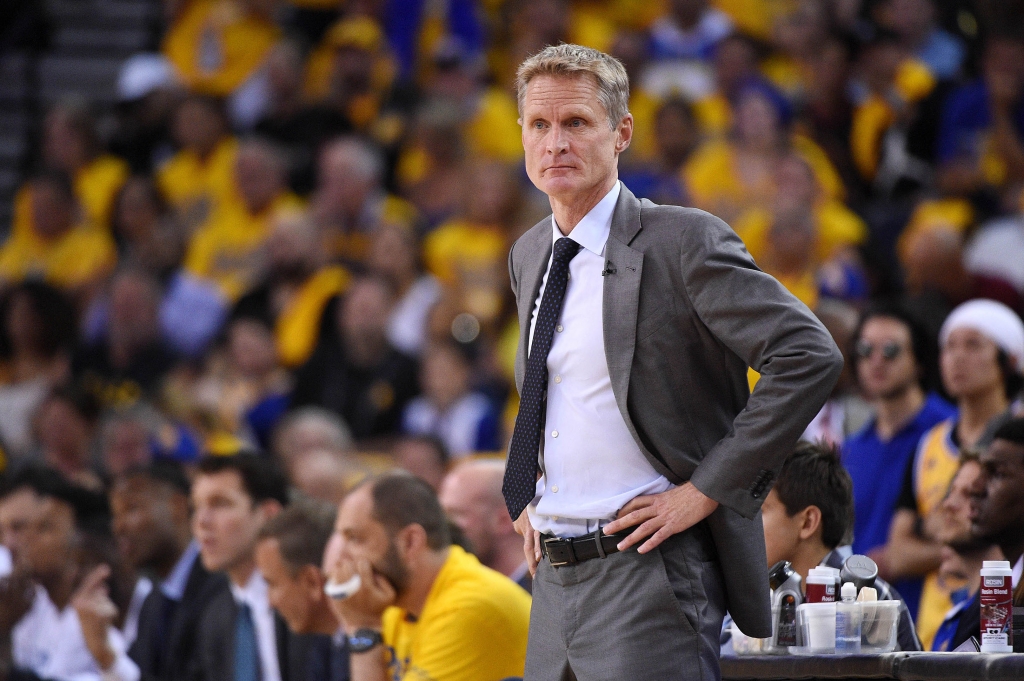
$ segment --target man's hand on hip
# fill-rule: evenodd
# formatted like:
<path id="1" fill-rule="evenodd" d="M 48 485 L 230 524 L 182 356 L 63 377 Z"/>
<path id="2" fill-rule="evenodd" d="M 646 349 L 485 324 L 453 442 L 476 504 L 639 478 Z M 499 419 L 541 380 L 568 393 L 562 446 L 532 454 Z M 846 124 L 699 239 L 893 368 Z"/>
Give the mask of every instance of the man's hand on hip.
<path id="1" fill-rule="evenodd" d="M 535 576 L 537 567 L 542 557 L 540 543 L 540 533 L 533 528 L 529 518 L 528 512 L 525 508 L 514 524 L 515 529 L 524 539 L 524 545 L 523 549 L 528 565 L 531 576 Z"/>
<path id="2" fill-rule="evenodd" d="M 651 538 L 638 548 L 638 553 L 646 553 L 655 548 L 672 535 L 685 531 L 710 515 L 719 506 L 718 502 L 705 495 L 690 482 L 681 485 L 660 494 L 635 497 L 618 512 L 617 519 L 603 528 L 604 533 L 613 534 L 624 529 L 636 526 L 635 530 L 625 539 L 618 544 L 618 550 L 624 551 L 646 538 Z"/>

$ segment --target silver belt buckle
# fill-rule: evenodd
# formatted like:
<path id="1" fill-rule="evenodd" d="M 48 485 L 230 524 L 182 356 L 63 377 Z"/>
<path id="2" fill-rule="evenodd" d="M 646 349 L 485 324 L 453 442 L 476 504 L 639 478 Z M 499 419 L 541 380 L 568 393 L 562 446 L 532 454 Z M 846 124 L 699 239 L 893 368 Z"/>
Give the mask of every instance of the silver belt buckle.
<path id="1" fill-rule="evenodd" d="M 556 561 L 552 559 L 550 551 L 546 549 L 545 552 L 551 566 L 556 568 L 562 566 L 571 565 L 573 561 L 570 560 Z M 550 543 L 564 541 L 568 541 L 555 537 L 543 539 L 545 547 Z M 571 544 L 568 544 L 569 554 L 571 558 L 573 556 Z"/>

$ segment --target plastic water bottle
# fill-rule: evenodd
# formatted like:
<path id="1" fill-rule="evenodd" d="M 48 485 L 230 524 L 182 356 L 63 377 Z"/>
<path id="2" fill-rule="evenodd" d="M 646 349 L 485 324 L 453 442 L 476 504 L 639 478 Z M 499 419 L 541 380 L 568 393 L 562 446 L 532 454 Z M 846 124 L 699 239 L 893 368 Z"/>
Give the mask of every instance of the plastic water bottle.
<path id="1" fill-rule="evenodd" d="M 860 603 L 856 601 L 857 593 L 856 586 L 851 582 L 845 582 L 841 590 L 841 601 L 836 603 L 836 654 L 845 655 L 860 654 L 861 650 L 862 618 L 862 608 Z"/>

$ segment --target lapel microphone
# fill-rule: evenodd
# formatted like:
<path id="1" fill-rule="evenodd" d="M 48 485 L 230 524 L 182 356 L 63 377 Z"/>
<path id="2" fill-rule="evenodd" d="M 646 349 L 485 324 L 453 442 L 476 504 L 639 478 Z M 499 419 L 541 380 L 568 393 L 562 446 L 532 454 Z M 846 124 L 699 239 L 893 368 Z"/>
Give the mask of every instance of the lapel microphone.
<path id="1" fill-rule="evenodd" d="M 611 262 L 607 263 L 607 264 L 605 269 L 601 272 L 601 276 L 605 276 L 616 273 L 615 267 Z"/>

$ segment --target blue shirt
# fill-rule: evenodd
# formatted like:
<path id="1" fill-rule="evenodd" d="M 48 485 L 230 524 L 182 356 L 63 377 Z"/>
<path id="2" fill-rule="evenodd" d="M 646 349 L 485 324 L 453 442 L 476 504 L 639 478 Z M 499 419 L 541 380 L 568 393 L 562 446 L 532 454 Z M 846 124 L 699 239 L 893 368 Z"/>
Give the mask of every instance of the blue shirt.
<path id="1" fill-rule="evenodd" d="M 984 82 L 980 79 L 954 90 L 944 102 L 937 144 L 937 160 L 944 163 L 959 157 L 978 159 L 984 150 L 984 143 L 992 121 L 988 90 Z M 1019 102 L 1013 113 L 1014 125 L 1019 136 L 1024 137 L 1024 107 Z"/>
<path id="2" fill-rule="evenodd" d="M 843 462 L 852 479 L 855 510 L 853 549 L 854 553 L 865 554 L 872 549 L 886 543 L 890 526 L 903 485 L 907 469 L 923 434 L 936 424 L 955 415 L 955 409 L 941 398 L 933 394 L 928 396 L 919 413 L 888 441 L 882 441 L 877 432 L 877 421 L 873 419 L 864 429 L 847 440 L 843 447 Z"/>

